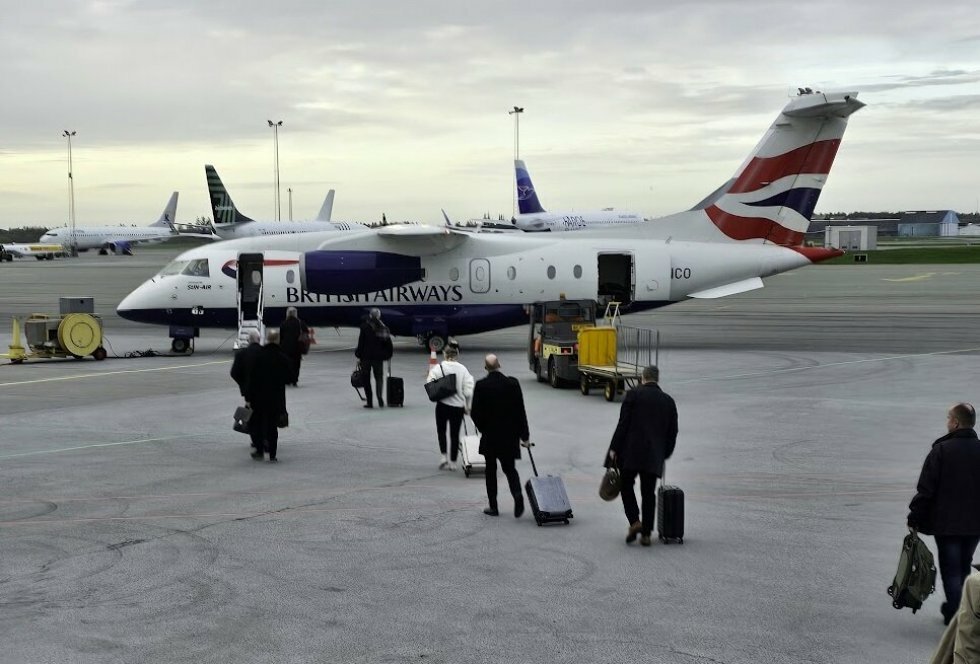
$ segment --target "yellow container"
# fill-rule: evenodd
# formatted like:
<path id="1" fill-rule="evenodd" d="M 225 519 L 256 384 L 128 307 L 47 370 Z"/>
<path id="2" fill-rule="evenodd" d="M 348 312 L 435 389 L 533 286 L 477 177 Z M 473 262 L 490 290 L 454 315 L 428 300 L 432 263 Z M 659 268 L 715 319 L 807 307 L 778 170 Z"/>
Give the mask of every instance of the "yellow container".
<path id="1" fill-rule="evenodd" d="M 578 365 L 607 366 L 612 366 L 616 365 L 617 345 L 616 329 L 612 327 L 592 327 L 580 329 L 578 333 L 579 354 Z"/>

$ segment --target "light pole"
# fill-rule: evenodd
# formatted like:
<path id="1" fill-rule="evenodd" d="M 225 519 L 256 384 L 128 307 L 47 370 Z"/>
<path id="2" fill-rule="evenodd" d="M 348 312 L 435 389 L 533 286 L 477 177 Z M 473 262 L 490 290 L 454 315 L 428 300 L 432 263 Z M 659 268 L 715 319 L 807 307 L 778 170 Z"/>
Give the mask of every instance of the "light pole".
<path id="1" fill-rule="evenodd" d="M 514 116 L 515 122 L 515 144 L 514 155 L 515 163 L 519 158 L 519 117 L 524 112 L 524 108 L 515 105 L 511 111 L 508 111 L 509 114 Z M 517 211 L 517 192 L 515 186 L 513 201 L 513 216 L 516 217 Z"/>
<path id="2" fill-rule="evenodd" d="M 292 195 L 293 191 L 291 187 L 287 189 L 288 195 L 288 208 L 289 220 L 293 222 L 293 204 Z"/>
<path id="3" fill-rule="evenodd" d="M 268 126 L 274 129 L 275 170 L 275 188 L 276 220 L 281 221 L 281 201 L 279 175 L 278 133 L 278 128 L 284 124 L 282 120 L 275 122 L 271 120 L 267 120 Z"/>
<path id="4" fill-rule="evenodd" d="M 64 130 L 62 136 L 67 138 L 68 146 L 68 163 L 69 167 L 68 171 L 69 187 L 69 219 L 71 231 L 69 247 L 69 254 L 75 258 L 78 254 L 76 232 L 75 207 L 75 203 L 73 181 L 73 169 L 71 143 L 71 138 L 76 135 L 76 131 Z"/>

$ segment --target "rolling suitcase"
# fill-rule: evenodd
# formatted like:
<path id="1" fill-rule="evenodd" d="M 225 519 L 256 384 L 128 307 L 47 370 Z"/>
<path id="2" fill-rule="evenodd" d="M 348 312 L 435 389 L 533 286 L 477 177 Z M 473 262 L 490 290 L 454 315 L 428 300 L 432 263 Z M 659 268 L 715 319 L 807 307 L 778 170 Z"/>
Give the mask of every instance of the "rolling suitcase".
<path id="1" fill-rule="evenodd" d="M 483 471 L 485 472 L 487 468 L 485 457 L 479 452 L 480 440 L 479 433 L 474 426 L 474 434 L 469 434 L 464 418 L 463 426 L 464 428 L 464 434 L 461 438 L 460 443 L 460 455 L 462 468 L 466 477 L 469 477 L 472 472 Z"/>
<path id="2" fill-rule="evenodd" d="M 404 383 L 403 378 L 391 376 L 391 364 L 389 359 L 388 364 L 388 374 L 386 384 L 386 402 L 389 407 L 404 407 Z"/>
<path id="3" fill-rule="evenodd" d="M 541 526 L 546 523 L 561 522 L 568 524 L 573 515 L 569 500 L 562 479 L 557 476 L 551 476 L 539 477 L 530 447 L 527 450 L 535 476 L 527 480 L 525 487 L 532 513 L 538 526 Z"/>
<path id="4" fill-rule="evenodd" d="M 665 544 L 675 541 L 682 544 L 684 535 L 684 493 L 679 487 L 665 484 L 665 472 L 657 491 L 656 520 L 659 539 Z"/>

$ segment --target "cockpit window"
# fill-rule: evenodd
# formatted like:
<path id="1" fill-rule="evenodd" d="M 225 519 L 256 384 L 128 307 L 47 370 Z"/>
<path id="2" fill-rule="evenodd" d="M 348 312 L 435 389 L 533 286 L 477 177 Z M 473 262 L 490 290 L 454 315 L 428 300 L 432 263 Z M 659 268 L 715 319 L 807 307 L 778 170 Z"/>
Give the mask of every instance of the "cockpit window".
<path id="1" fill-rule="evenodd" d="M 183 275 L 199 277 L 209 277 L 208 259 L 201 259 L 196 259 L 188 262 L 181 272 Z"/>
<path id="2" fill-rule="evenodd" d="M 166 266 L 159 272 L 158 276 L 167 276 L 179 274 L 188 265 L 189 261 L 184 261 L 178 260 L 172 262 Z"/>

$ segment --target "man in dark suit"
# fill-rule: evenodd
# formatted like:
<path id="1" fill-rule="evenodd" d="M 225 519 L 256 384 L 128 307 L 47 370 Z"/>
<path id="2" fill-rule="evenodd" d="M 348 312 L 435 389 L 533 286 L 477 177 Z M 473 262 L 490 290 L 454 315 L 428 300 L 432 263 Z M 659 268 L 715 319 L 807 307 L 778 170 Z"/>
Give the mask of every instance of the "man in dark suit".
<path id="1" fill-rule="evenodd" d="M 964 581 L 970 573 L 970 565 L 980 537 L 980 440 L 975 430 L 976 416 L 974 407 L 968 403 L 958 403 L 947 411 L 947 434 L 935 441 L 924 462 L 918 482 L 916 494 L 911 502 L 907 523 L 909 527 L 934 536 L 937 544 L 939 567 L 947 601 L 941 606 L 944 622 L 948 624 L 959 607 Z"/>
<path id="2" fill-rule="evenodd" d="M 304 335 L 308 334 L 309 328 L 298 316 L 297 307 L 287 307 L 286 317 L 280 327 L 280 346 L 283 352 L 290 360 L 293 372 L 289 384 L 297 387 L 302 361 L 302 355 L 308 350 L 308 346 L 304 346 L 305 339 Z"/>
<path id="3" fill-rule="evenodd" d="M 255 451 L 251 454 L 253 459 L 262 461 L 264 453 L 268 453 L 270 463 L 277 461 L 278 425 L 282 416 L 286 414 L 286 405 L 285 386 L 292 380 L 292 367 L 288 357 L 280 349 L 278 331 L 270 330 L 267 334 L 267 343 L 256 356 L 246 381 L 245 397 L 252 410 L 252 415 L 249 422 L 249 429 Z"/>
<path id="4" fill-rule="evenodd" d="M 248 342 L 247 346 L 238 350 L 235 354 L 232 366 L 230 371 L 230 375 L 239 387 L 240 393 L 248 404 L 246 395 L 247 381 L 250 374 L 256 358 L 262 351 L 262 347 L 260 341 L 260 333 L 256 330 L 249 330 L 247 334 Z M 253 452 L 255 451 L 253 441 Z"/>
<path id="5" fill-rule="evenodd" d="M 381 319 L 381 310 L 373 307 L 361 327 L 358 342 L 355 351 L 355 357 L 368 378 L 365 388 L 366 399 L 365 408 L 373 408 L 370 378 L 373 374 L 379 407 L 384 407 L 383 374 L 384 362 L 391 359 L 393 354 L 393 345 L 390 332 L 388 328 Z"/>
<path id="6" fill-rule="evenodd" d="M 483 512 L 491 516 L 499 516 L 497 500 L 497 461 L 506 477 L 515 502 L 514 517 L 520 517 L 524 510 L 524 501 L 519 476 L 515 466 L 516 460 L 521 458 L 520 446 L 529 442 L 529 432 L 526 412 L 520 385 L 516 378 L 506 376 L 501 372 L 498 358 L 490 353 L 485 359 L 485 365 L 488 375 L 475 383 L 471 418 L 481 434 L 479 451 L 485 458 L 487 463 L 486 486 L 489 505 Z"/>
<path id="7" fill-rule="evenodd" d="M 621 473 L 621 495 L 626 516 L 630 524 L 626 539 L 631 544 L 640 533 L 642 546 L 650 546 L 656 506 L 656 480 L 663 476 L 664 462 L 674 451 L 678 429 L 678 418 L 675 401 L 658 386 L 659 370 L 655 365 L 642 369 L 640 387 L 628 391 L 621 408 L 619 421 L 612 440 L 605 465 L 617 464 Z M 639 475 L 642 503 L 642 521 L 633 486 Z"/>

